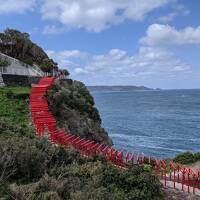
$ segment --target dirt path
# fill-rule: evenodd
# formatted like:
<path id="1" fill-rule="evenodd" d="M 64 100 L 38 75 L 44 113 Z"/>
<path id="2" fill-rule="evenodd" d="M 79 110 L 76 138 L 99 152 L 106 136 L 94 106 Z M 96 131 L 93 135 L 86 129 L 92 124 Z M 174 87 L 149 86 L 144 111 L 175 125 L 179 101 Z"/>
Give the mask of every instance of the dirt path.
<path id="1" fill-rule="evenodd" d="M 191 194 L 192 193 L 188 194 L 187 192 L 183 192 L 177 189 L 173 189 L 173 188 L 168 187 L 165 189 L 163 189 L 163 191 L 165 195 L 165 200 L 200 200 L 200 196 Z"/>
<path id="2" fill-rule="evenodd" d="M 200 191 L 199 189 L 195 189 L 195 196 L 193 193 L 193 187 L 190 187 L 190 193 L 188 193 L 188 188 L 185 184 L 184 187 L 184 191 L 182 191 L 182 184 L 180 183 L 175 183 L 176 189 L 174 189 L 174 182 L 172 181 L 167 181 L 167 185 L 166 189 L 163 189 L 165 194 L 165 199 L 168 200 L 200 200 Z M 200 171 L 200 161 L 197 162 L 189 165 L 186 165 L 186 167 L 191 168 L 194 172 L 199 171 Z M 161 183 L 164 184 L 164 182 L 165 181 L 161 180 Z"/>

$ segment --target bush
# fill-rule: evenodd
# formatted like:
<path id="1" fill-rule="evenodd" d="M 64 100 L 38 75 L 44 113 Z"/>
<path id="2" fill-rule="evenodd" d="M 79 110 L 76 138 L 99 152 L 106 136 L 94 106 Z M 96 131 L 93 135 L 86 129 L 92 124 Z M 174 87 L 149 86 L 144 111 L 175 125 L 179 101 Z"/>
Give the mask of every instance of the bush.
<path id="1" fill-rule="evenodd" d="M 12 192 L 12 196 L 18 199 L 26 199 L 33 196 L 36 199 L 59 199 L 68 200 L 66 199 L 82 200 L 86 199 L 91 200 L 103 199 L 108 200 L 141 199 L 145 200 L 154 199 L 162 199 L 159 182 L 149 171 L 144 171 L 142 167 L 135 166 L 129 170 L 118 169 L 103 160 L 102 161 L 97 158 L 86 159 L 81 157 L 79 153 L 71 149 L 66 150 L 60 147 L 54 147 L 44 139 L 30 139 L 26 137 L 14 137 L 9 137 L 3 140 L 0 137 L 0 151 L 12 157 L 13 161 L 13 165 L 15 169 L 15 173 L 9 179 L 11 182 L 15 181 L 18 185 L 13 185 L 9 188 Z M 4 147 L 4 151 L 1 150 Z"/>
<path id="2" fill-rule="evenodd" d="M 132 167 L 131 169 L 127 171 L 125 170 L 121 170 L 117 169 L 112 166 L 108 167 L 110 168 L 105 169 L 103 173 L 104 173 L 102 181 L 103 181 L 103 185 L 109 188 L 112 192 L 117 191 L 125 191 L 125 192 L 127 199 L 155 199 L 155 194 L 160 195 L 160 199 L 162 199 L 160 192 L 160 186 L 159 181 L 155 177 L 150 175 L 150 172 L 144 171 L 141 167 L 137 166 Z"/>
<path id="3" fill-rule="evenodd" d="M 200 160 L 200 152 L 196 153 L 192 154 L 194 153 L 189 152 L 186 152 L 179 154 L 172 160 L 175 162 L 177 162 L 181 164 L 188 164 L 196 162 Z"/>
<path id="4" fill-rule="evenodd" d="M 4 157 L 9 157 L 12 162 L 12 166 L 15 170 L 15 173 L 10 176 L 10 179 L 16 179 L 20 181 L 18 182 L 28 182 L 34 179 L 40 178 L 43 174 L 45 169 L 45 162 L 48 158 L 47 154 L 42 150 L 36 147 L 37 146 L 33 143 L 37 142 L 35 140 L 24 137 L 17 137 L 13 135 L 12 137 L 8 137 L 3 139 L 2 141 L 3 136 L 1 136 L 0 147 L 0 151 L 2 155 L 2 159 Z"/>
<path id="5" fill-rule="evenodd" d="M 23 59 L 24 63 L 25 63 L 29 65 L 33 65 L 34 62 L 32 58 L 26 58 L 24 61 Z"/>
<path id="6" fill-rule="evenodd" d="M 198 153 L 194 153 L 194 160 L 196 161 L 200 161 L 200 152 L 196 152 Z"/>
<path id="7" fill-rule="evenodd" d="M 1 59 L 0 60 L 0 67 L 6 67 L 10 65 L 9 61 Z"/>

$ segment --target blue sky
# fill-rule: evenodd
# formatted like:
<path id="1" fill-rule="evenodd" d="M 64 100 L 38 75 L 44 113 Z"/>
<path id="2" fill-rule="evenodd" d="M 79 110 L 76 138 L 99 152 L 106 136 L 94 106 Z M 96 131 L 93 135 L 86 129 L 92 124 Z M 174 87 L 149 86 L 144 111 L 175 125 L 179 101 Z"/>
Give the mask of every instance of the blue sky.
<path id="1" fill-rule="evenodd" d="M 61 68 L 67 68 L 70 72 L 72 78 L 83 81 L 86 85 L 144 85 L 149 87 L 170 89 L 181 88 L 200 88 L 200 26 L 199 22 L 200 16 L 199 10 L 200 6 L 200 1 L 196 0 L 91 0 L 0 0 L 0 31 L 3 31 L 6 27 L 15 28 L 30 33 L 32 40 L 43 48 L 48 54 L 51 57 L 58 62 Z"/>

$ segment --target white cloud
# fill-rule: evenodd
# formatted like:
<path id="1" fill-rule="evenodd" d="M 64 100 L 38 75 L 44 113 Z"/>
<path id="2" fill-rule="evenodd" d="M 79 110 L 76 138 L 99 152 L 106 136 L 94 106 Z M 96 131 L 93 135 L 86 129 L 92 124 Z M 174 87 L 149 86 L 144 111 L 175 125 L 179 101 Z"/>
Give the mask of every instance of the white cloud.
<path id="1" fill-rule="evenodd" d="M 141 20 L 150 12 L 157 8 L 163 6 L 171 0 L 122 0 L 124 1 L 118 0 L 77 0 L 73 1 L 69 0 L 57 0 L 55 1 L 43 0 L 45 2 L 41 6 L 41 11 L 43 19 L 50 20 L 55 20 L 60 22 L 65 25 L 69 28 L 84 28 L 89 31 L 99 32 L 111 26 L 122 22 L 127 19 L 130 20 L 137 21 Z"/>
<path id="2" fill-rule="evenodd" d="M 172 12 L 168 14 L 159 18 L 158 21 L 163 23 L 167 23 L 171 21 L 177 16 L 178 16 L 178 12 Z"/>
<path id="3" fill-rule="evenodd" d="M 79 51 L 80 50 L 68 50 L 56 52 L 57 51 L 48 50 L 46 51 L 47 53 L 50 57 L 54 57 L 56 59 L 62 59 L 78 58 L 83 59 L 87 57 L 87 53 Z"/>
<path id="4" fill-rule="evenodd" d="M 35 5 L 36 1 L 37 0 L 0 0 L 0 14 L 17 13 L 21 13 L 19 14 L 26 12 L 24 11 L 28 11 L 32 10 Z"/>
<path id="5" fill-rule="evenodd" d="M 83 75 L 88 74 L 88 72 L 82 68 L 78 67 L 79 68 L 75 68 L 74 71 L 77 75 Z"/>
<path id="6" fill-rule="evenodd" d="M 146 77 L 151 76 L 158 77 L 161 75 L 171 75 L 175 73 L 187 73 L 190 71 L 190 67 L 186 64 L 175 58 L 173 54 L 162 48 L 148 47 L 140 47 L 138 54 L 134 55 L 129 55 L 126 51 L 118 49 L 111 49 L 108 53 L 99 55 L 91 55 L 87 54 L 84 58 L 82 55 L 86 55 L 86 53 L 75 50 L 73 51 L 53 52 L 53 54 L 48 50 L 48 54 L 52 56 L 58 63 L 62 65 L 64 59 L 65 61 L 66 66 L 70 71 L 74 78 L 80 78 L 85 75 L 89 78 L 95 82 L 101 80 L 106 79 L 110 80 L 123 78 L 124 79 L 133 79 L 141 77 Z M 81 63 L 73 60 L 74 56 L 77 58 L 81 59 Z"/>
<path id="7" fill-rule="evenodd" d="M 146 36 L 141 39 L 140 42 L 141 43 L 145 45 L 164 46 L 174 45 L 193 44 L 200 44 L 200 26 L 196 27 L 187 27 L 181 30 L 177 30 L 177 29 L 171 26 L 167 25 L 155 24 L 153 24 L 149 26 L 146 33 Z"/>
<path id="8" fill-rule="evenodd" d="M 180 16 L 184 17 L 182 16 L 188 16 L 190 14 L 190 10 L 188 10 L 188 8 L 183 5 L 179 4 L 175 4 L 174 6 L 173 4 L 173 12 L 171 12 L 164 16 L 161 16 L 158 20 L 158 22 L 165 23 L 167 23 L 175 19 L 176 17 Z"/>
<path id="9" fill-rule="evenodd" d="M 60 68 L 67 68 L 69 70 L 73 70 L 81 67 L 81 60 L 84 60 L 84 63 L 89 55 L 87 53 L 79 51 L 80 50 L 72 50 L 58 51 L 58 52 L 50 50 L 47 50 L 46 53 L 47 53 L 49 57 L 53 58 L 55 61 L 59 63 Z M 76 72 L 79 74 L 84 74 L 84 72 L 81 73 L 79 69 Z"/>
<path id="10" fill-rule="evenodd" d="M 46 25 L 43 30 L 42 33 L 45 35 L 50 35 L 48 34 L 54 35 L 64 33 L 67 29 L 64 27 L 57 26 L 53 25 Z"/>

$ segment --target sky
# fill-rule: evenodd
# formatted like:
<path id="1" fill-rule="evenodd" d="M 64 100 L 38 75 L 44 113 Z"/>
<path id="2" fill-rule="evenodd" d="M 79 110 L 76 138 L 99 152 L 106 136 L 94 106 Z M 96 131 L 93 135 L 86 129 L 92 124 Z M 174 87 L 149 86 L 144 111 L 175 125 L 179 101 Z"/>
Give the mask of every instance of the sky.
<path id="1" fill-rule="evenodd" d="M 57 62 L 62 69 L 68 69 L 73 79 L 82 81 L 87 85 L 142 85 L 153 88 L 174 89 L 181 89 L 200 88 L 200 1 L 198 0 L 5 0 L 0 0 L 0 33 L 8 27 L 17 29 L 30 34 L 31 40 L 41 46 L 47 53 L 52 58 Z"/>

